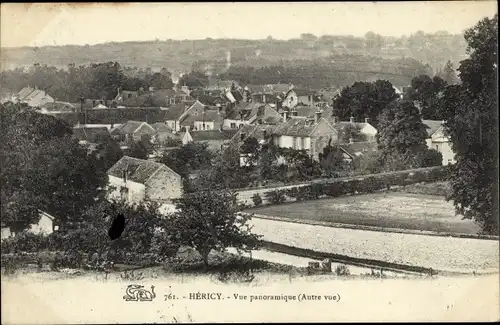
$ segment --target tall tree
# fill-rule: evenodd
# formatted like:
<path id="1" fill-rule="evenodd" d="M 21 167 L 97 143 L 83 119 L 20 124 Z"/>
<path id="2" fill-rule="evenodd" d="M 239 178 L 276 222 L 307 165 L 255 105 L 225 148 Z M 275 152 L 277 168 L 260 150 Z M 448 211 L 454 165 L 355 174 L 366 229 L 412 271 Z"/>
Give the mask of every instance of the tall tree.
<path id="1" fill-rule="evenodd" d="M 412 79 L 410 90 L 408 92 L 408 99 L 418 102 L 423 119 L 440 120 L 444 119 L 441 113 L 441 100 L 444 90 L 447 85 L 445 81 L 438 76 L 432 78 L 427 75 L 421 75 Z"/>
<path id="2" fill-rule="evenodd" d="M 209 266 L 209 262 L 208 258 L 209 254 L 212 250 L 223 251 L 229 247 L 245 250 L 250 250 L 255 248 L 258 244 L 258 236 L 250 232 L 251 228 L 248 223 L 250 216 L 240 215 L 237 212 L 241 209 L 236 202 L 236 195 L 227 191 L 217 191 L 203 190 L 190 193 L 184 193 L 182 197 L 175 200 L 175 204 L 178 211 L 168 218 L 168 228 L 172 235 L 176 237 L 178 243 L 195 248 L 201 254 L 206 270 Z"/>
<path id="3" fill-rule="evenodd" d="M 377 117 L 388 104 L 396 100 L 398 96 L 395 92 L 392 85 L 389 81 L 382 80 L 378 80 L 372 83 L 364 82 L 356 82 L 351 86 L 343 88 L 340 95 L 334 101 L 333 105 L 335 114 L 343 120 L 348 120 L 352 117 L 359 121 L 365 118 L 369 118 L 371 123 L 373 123 L 375 127 L 377 123 Z"/>
<path id="4" fill-rule="evenodd" d="M 445 131 L 450 136 L 456 157 L 456 163 L 453 167 L 451 178 L 452 192 L 448 199 L 453 200 L 457 212 L 467 218 L 475 220 L 481 225 L 484 232 L 497 234 L 499 229 L 498 206 L 498 101 L 498 14 L 491 18 L 485 18 L 464 33 L 464 37 L 468 44 L 467 51 L 470 57 L 461 62 L 459 69 L 461 85 L 451 86 L 445 96 L 447 119 L 445 125 Z"/>
<path id="5" fill-rule="evenodd" d="M 445 64 L 443 68 L 438 75 L 441 78 L 449 85 L 452 85 L 456 84 L 460 81 L 457 74 L 455 68 L 454 70 L 453 64 L 449 59 Z"/>
<path id="6" fill-rule="evenodd" d="M 426 141 L 427 136 L 426 127 L 422 122 L 418 109 L 409 101 L 398 101 L 391 104 L 380 114 L 378 132 L 376 136 L 381 160 L 387 169 L 391 170 L 404 169 L 419 167 L 419 156 L 427 150 Z"/>
<path id="7" fill-rule="evenodd" d="M 83 209 L 93 204 L 102 198 L 103 192 L 107 179 L 105 171 L 94 154 L 88 154 L 86 150 L 79 145 L 77 140 L 71 138 L 72 130 L 67 124 L 53 117 L 38 113 L 20 105 L 9 104 L 0 106 L 1 122 L 1 159 L 2 167 L 0 172 L 2 220 L 14 231 L 19 231 L 25 229 L 32 223 L 38 220 L 38 209 L 43 210 L 53 215 L 62 222 L 72 219 L 78 219 Z"/>

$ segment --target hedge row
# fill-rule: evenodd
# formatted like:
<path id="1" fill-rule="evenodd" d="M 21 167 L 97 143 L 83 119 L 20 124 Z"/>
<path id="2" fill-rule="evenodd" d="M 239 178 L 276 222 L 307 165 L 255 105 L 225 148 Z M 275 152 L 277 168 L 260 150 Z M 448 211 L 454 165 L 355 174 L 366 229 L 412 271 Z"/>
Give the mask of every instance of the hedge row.
<path id="1" fill-rule="evenodd" d="M 388 189 L 392 186 L 404 186 L 417 183 L 443 181 L 447 179 L 449 172 L 448 167 L 438 167 L 438 168 L 422 170 L 414 170 L 406 172 L 400 172 L 392 174 L 384 174 L 357 179 L 320 183 L 316 183 L 285 189 L 270 190 L 264 193 L 265 201 L 269 204 L 281 204 L 289 200 L 301 201 L 312 200 L 329 197 L 337 197 L 350 194 L 366 194 L 381 190 Z M 257 193 L 252 197 L 255 206 L 262 204 L 262 200 Z"/>

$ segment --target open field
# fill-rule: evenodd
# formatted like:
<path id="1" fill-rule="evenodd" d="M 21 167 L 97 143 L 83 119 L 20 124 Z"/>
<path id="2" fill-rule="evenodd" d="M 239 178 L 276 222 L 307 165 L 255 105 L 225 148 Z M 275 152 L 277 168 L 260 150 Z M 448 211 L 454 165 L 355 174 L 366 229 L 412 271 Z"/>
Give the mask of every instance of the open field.
<path id="1" fill-rule="evenodd" d="M 443 197 L 438 196 L 391 192 L 361 195 L 278 205 L 274 205 L 248 209 L 246 212 L 292 219 L 310 220 L 344 224 L 431 231 L 467 234 L 477 234 L 479 230 L 478 226 L 470 220 L 462 220 L 461 216 L 456 216 L 452 202 L 446 202 Z"/>

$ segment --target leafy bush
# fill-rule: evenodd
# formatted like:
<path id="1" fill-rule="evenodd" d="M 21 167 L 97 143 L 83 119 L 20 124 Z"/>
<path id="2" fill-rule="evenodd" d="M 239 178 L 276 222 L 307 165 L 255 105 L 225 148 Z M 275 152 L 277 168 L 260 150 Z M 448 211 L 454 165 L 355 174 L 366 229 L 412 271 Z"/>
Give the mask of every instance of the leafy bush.
<path id="1" fill-rule="evenodd" d="M 22 252 L 36 252 L 46 250 L 49 248 L 49 241 L 48 237 L 39 234 L 35 234 L 27 232 L 23 232 L 18 234 L 14 237 L 8 238 L 1 242 L 1 250 L 2 254 Z"/>
<path id="2" fill-rule="evenodd" d="M 286 199 L 285 194 L 283 190 L 273 190 L 265 193 L 266 200 L 270 203 L 273 204 L 279 204 L 284 203 Z"/>
<path id="3" fill-rule="evenodd" d="M 252 196 L 252 200 L 255 207 L 257 207 L 261 205 L 263 201 L 261 197 L 258 193 L 256 193 Z"/>
<path id="4" fill-rule="evenodd" d="M 388 189 L 392 186 L 404 186 L 417 183 L 426 182 L 434 182 L 446 180 L 450 172 L 451 167 L 446 166 L 441 168 L 436 168 L 428 170 L 415 170 L 382 175 L 376 175 L 367 177 L 363 179 L 353 179 L 345 181 L 334 181 L 330 183 L 315 183 L 304 186 L 290 188 L 285 190 L 276 189 L 268 191 L 264 194 L 269 204 L 280 204 L 285 202 L 286 196 L 293 198 L 297 201 L 310 200 L 318 199 L 323 196 L 336 197 L 349 194 L 364 193 L 372 193 L 379 190 Z"/>

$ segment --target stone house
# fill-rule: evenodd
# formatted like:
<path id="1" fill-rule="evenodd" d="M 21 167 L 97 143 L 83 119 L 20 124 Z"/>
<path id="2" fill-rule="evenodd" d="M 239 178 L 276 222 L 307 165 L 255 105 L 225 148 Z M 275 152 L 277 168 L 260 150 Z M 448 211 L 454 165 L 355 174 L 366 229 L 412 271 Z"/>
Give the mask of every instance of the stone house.
<path id="1" fill-rule="evenodd" d="M 426 139 L 426 143 L 429 149 L 434 149 L 442 154 L 442 164 L 446 165 L 455 163 L 455 154 L 452 149 L 452 144 L 450 138 L 445 134 L 443 125 L 443 121 L 429 120 L 423 120 L 422 122 L 427 126 L 427 130 L 428 138 Z"/>
<path id="2" fill-rule="evenodd" d="M 147 160 L 138 159 L 127 156 L 124 156 L 108 170 L 108 184 L 109 188 L 108 195 L 108 199 L 122 199 L 129 203 L 137 203 L 145 201 L 151 201 L 161 203 L 170 203 L 172 199 L 179 198 L 182 194 L 182 181 L 181 176 L 163 164 Z"/>
<path id="3" fill-rule="evenodd" d="M 330 142 L 334 143 L 338 141 L 339 136 L 338 132 L 326 119 L 321 117 L 321 113 L 317 112 L 315 118 L 295 117 L 287 118 L 285 113 L 286 122 L 282 123 L 277 126 L 273 133 L 273 141 L 276 146 L 283 148 L 292 148 L 298 150 L 306 150 L 314 159 L 318 159 L 319 155 Z"/>
<path id="4" fill-rule="evenodd" d="M 210 130 L 217 130 L 221 128 L 223 124 L 223 114 L 222 109 L 213 109 L 203 104 L 198 100 L 181 115 L 180 120 L 181 130 L 183 127 L 187 130 L 197 131 Z"/>
<path id="5" fill-rule="evenodd" d="M 285 96 L 282 103 L 283 107 L 293 108 L 298 105 L 310 106 L 314 106 L 314 100 L 315 92 L 307 89 L 299 88 L 293 88 L 288 91 Z"/>

